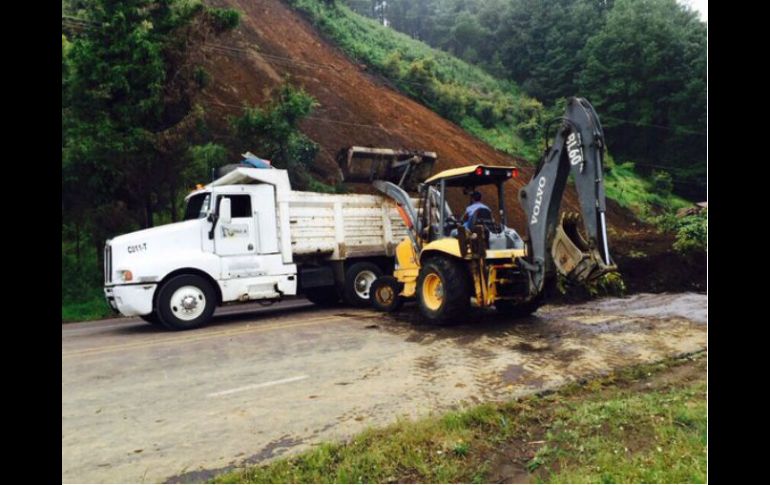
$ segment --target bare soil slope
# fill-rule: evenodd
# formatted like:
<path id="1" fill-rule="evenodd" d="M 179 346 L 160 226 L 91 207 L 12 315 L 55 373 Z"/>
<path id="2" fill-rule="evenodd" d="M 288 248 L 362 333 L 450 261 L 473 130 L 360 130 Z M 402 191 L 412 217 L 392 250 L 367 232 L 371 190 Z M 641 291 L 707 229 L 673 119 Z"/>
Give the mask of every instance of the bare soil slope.
<path id="1" fill-rule="evenodd" d="M 493 148 L 432 111 L 388 86 L 386 81 L 368 72 L 366 67 L 353 62 L 323 37 L 306 19 L 279 0 L 218 0 L 209 3 L 220 6 L 230 6 L 243 12 L 241 24 L 236 30 L 207 47 L 208 69 L 213 76 L 212 84 L 205 90 L 202 101 L 207 107 L 210 123 L 218 133 L 227 133 L 227 117 L 239 114 L 244 102 L 253 105 L 264 101 L 271 91 L 286 79 L 301 86 L 319 101 L 320 107 L 301 125 L 302 131 L 321 146 L 316 164 L 318 177 L 329 181 L 339 180 L 339 173 L 334 157 L 341 147 L 353 145 L 419 149 L 437 151 L 439 159 L 435 171 L 480 162 L 493 165 L 514 165 L 522 167 L 522 174 L 509 185 L 506 195 L 509 218 L 520 231 L 524 231 L 524 218 L 516 197 L 517 192 L 531 177 L 532 169 L 527 162 L 513 158 Z M 620 231 L 630 227 L 634 216 L 610 203 L 609 225 Z M 570 190 L 562 206 L 572 211 L 579 211 L 574 191 Z M 458 193 L 449 201 L 457 213 L 466 201 Z M 368 187 L 353 187 L 358 191 L 369 191 Z M 494 201 L 491 190 L 487 196 Z"/>

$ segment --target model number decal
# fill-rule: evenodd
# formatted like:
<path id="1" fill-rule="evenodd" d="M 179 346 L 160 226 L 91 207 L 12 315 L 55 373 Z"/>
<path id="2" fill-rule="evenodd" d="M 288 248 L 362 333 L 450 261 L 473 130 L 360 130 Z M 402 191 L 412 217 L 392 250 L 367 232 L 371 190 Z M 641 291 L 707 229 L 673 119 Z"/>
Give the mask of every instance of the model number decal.
<path id="1" fill-rule="evenodd" d="M 147 250 L 147 243 L 142 243 L 140 244 L 134 245 L 130 245 L 127 249 L 128 253 L 134 253 Z"/>
<path id="2" fill-rule="evenodd" d="M 572 166 L 577 165 L 583 163 L 582 144 L 579 136 L 574 133 L 570 133 L 567 139 L 567 147 L 569 159 Z"/>

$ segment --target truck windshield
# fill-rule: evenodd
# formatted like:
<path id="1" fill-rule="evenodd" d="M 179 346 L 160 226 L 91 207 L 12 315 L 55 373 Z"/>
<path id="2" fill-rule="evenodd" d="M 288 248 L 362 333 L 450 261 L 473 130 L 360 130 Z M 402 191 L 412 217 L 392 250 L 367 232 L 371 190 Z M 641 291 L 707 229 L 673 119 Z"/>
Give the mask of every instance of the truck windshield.
<path id="1" fill-rule="evenodd" d="M 210 193 L 201 193 L 192 197 L 188 200 L 184 217 L 184 220 L 189 220 L 202 218 L 206 216 L 209 210 L 210 200 Z"/>

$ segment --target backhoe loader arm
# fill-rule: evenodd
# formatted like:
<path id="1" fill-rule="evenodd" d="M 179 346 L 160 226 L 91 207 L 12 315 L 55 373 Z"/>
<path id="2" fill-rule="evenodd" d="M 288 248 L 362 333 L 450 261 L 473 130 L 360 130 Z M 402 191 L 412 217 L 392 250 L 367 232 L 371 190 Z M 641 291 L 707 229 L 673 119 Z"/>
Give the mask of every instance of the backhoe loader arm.
<path id="1" fill-rule="evenodd" d="M 415 249 L 419 248 L 419 235 L 421 230 L 420 223 L 417 212 L 407 192 L 397 185 L 388 181 L 376 180 L 372 182 L 376 189 L 393 199 L 396 202 L 399 212 L 407 227 L 409 236 Z"/>
<path id="2" fill-rule="evenodd" d="M 603 130 L 596 112 L 588 101 L 583 98 L 572 97 L 568 101 L 566 111 L 553 143 L 546 152 L 531 180 L 519 193 L 520 202 L 526 214 L 528 223 L 528 254 L 522 265 L 530 274 L 530 295 L 534 296 L 542 291 L 546 275 L 552 272 L 554 264 L 561 273 L 578 280 L 590 280 L 615 269 L 609 255 L 605 214 L 606 207 L 602 168 L 605 145 Z M 577 232 L 561 225 L 559 219 L 559 210 L 569 172 L 574 176 L 587 242 Z"/>

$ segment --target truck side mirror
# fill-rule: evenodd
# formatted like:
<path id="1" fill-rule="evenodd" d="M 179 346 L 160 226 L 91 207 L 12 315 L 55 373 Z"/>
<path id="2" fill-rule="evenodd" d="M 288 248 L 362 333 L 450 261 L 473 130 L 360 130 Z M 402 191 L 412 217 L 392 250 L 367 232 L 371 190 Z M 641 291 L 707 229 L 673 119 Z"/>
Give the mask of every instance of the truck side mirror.
<path id="1" fill-rule="evenodd" d="M 225 197 L 220 200 L 219 205 L 219 221 L 225 224 L 229 224 L 232 218 L 231 211 L 231 199 L 226 197 Z"/>

